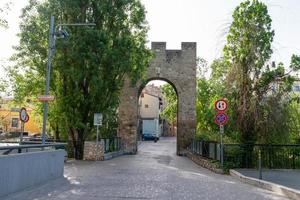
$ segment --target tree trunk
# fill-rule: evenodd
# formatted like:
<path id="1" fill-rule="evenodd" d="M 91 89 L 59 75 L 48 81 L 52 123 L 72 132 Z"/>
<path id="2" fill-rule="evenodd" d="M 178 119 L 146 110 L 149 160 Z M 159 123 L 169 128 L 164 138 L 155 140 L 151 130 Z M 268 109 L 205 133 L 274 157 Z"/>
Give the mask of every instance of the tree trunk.
<path id="1" fill-rule="evenodd" d="M 55 141 L 60 141 L 60 137 L 59 134 L 60 136 L 59 132 L 59 128 L 57 125 L 55 128 L 55 134 L 54 138 L 55 136 Z"/>
<path id="2" fill-rule="evenodd" d="M 83 159 L 84 145 L 84 141 L 82 140 L 77 140 L 76 143 L 75 147 L 74 145 L 75 154 L 74 158 L 77 160 L 81 160 Z"/>
<path id="3" fill-rule="evenodd" d="M 83 131 L 77 130 L 72 129 L 74 128 L 70 128 L 70 137 L 72 140 L 73 147 L 74 157 L 76 160 L 81 160 L 83 159 L 84 145 Z"/>

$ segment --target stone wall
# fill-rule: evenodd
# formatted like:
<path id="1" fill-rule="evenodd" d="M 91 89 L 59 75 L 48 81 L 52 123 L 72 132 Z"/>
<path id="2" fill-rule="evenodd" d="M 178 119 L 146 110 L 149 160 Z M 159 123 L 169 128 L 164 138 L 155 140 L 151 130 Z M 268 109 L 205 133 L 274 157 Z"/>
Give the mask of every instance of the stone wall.
<path id="1" fill-rule="evenodd" d="M 147 69 L 146 80 L 140 80 L 137 84 L 132 85 L 129 79 L 126 79 L 121 93 L 119 111 L 119 119 L 118 136 L 122 138 L 124 152 L 136 154 L 137 150 L 137 138 L 138 116 L 138 98 L 142 90 L 147 83 L 152 80 L 163 80 L 171 84 L 174 88 L 177 94 L 178 98 L 177 135 L 177 154 L 180 155 L 190 143 L 195 134 L 196 124 L 196 109 L 195 111 L 196 98 L 196 43 L 192 42 L 183 42 L 180 50 L 166 50 L 166 42 L 152 42 L 152 50 L 155 56 L 151 62 Z"/>
<path id="2" fill-rule="evenodd" d="M 84 155 L 83 160 L 88 160 L 95 161 L 98 156 L 98 160 L 104 160 L 104 141 L 100 140 L 99 143 L 98 152 L 97 150 L 97 146 L 95 141 L 86 141 L 84 145 Z"/>
<path id="3" fill-rule="evenodd" d="M 192 153 L 193 152 L 187 152 L 186 156 L 189 158 L 195 163 L 200 166 L 208 169 L 216 173 L 220 174 L 224 174 L 224 171 L 220 168 L 217 167 L 216 163 L 212 163 L 212 160 L 208 159 Z"/>

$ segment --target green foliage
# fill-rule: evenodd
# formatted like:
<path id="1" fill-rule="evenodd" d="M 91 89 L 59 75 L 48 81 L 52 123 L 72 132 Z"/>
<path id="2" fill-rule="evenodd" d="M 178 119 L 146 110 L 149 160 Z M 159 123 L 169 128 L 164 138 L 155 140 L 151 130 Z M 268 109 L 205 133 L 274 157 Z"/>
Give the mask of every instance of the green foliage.
<path id="1" fill-rule="evenodd" d="M 125 74 L 130 76 L 133 82 L 142 77 L 150 58 L 150 51 L 145 48 L 147 28 L 144 9 L 140 2 L 136 0 L 114 1 L 101 1 L 89 0 L 85 1 L 75 0 L 52 0 L 41 3 L 35 0 L 31 0 L 29 4 L 23 11 L 20 38 L 20 45 L 16 48 L 18 52 L 14 58 L 22 68 L 11 68 L 10 73 L 15 86 L 15 95 L 21 101 L 26 95 L 34 98 L 43 92 L 44 88 L 45 67 L 47 58 L 48 32 L 50 14 L 54 15 L 57 23 L 78 23 L 95 22 L 96 26 L 92 27 L 84 26 L 77 27 L 73 26 L 63 27 L 70 35 L 67 39 L 57 39 L 55 53 L 52 62 L 51 92 L 56 98 L 55 102 L 50 105 L 49 119 L 52 129 L 67 133 L 64 138 L 71 138 L 75 147 L 80 144 L 77 159 L 82 157 L 82 146 L 84 141 L 93 131 L 93 113 L 98 112 L 104 113 L 104 120 L 103 133 L 110 131 L 114 132 L 110 125 L 115 127 L 116 117 L 116 111 L 119 102 L 118 98 Z"/>
<path id="2" fill-rule="evenodd" d="M 177 116 L 177 95 L 173 87 L 169 84 L 166 84 L 162 86 L 163 95 L 165 96 L 167 102 L 167 106 L 164 109 L 161 114 L 161 116 L 165 119 L 170 123 L 173 124 L 176 122 Z"/>
<path id="3" fill-rule="evenodd" d="M 288 105 L 287 109 L 288 113 L 287 124 L 288 122 L 289 140 L 293 143 L 300 144 L 300 111 L 299 96 L 295 96 Z"/>
<path id="4" fill-rule="evenodd" d="M 229 104 L 229 109 L 225 112 L 229 115 L 229 120 L 225 127 L 225 142 L 260 143 L 281 143 L 296 142 L 299 138 L 300 126 L 297 119 L 298 115 L 298 106 L 290 95 L 295 78 L 289 74 L 300 69 L 300 57 L 294 54 L 291 59 L 290 71 L 287 70 L 282 63 L 267 65 L 268 61 L 272 54 L 271 44 L 274 36 L 274 31 L 271 26 L 272 21 L 268 13 L 267 6 L 256 0 L 251 1 L 247 0 L 239 5 L 235 10 L 233 14 L 233 21 L 230 27 L 227 37 L 227 43 L 224 48 L 224 57 L 214 61 L 211 66 L 212 73 L 209 79 L 200 76 L 197 82 L 197 138 L 208 140 L 219 140 L 218 128 L 214 121 L 214 117 L 216 113 L 214 109 L 214 102 L 220 98 L 225 98 Z"/>
<path id="5" fill-rule="evenodd" d="M 4 28 L 8 28 L 8 23 L 4 16 L 5 16 L 7 15 L 9 10 L 10 10 L 10 3 L 6 3 L 4 7 L 0 8 L 0 29 L 1 27 Z"/>
<path id="6" fill-rule="evenodd" d="M 275 66 L 274 62 L 270 68 L 266 63 L 272 55 L 271 45 L 274 35 L 274 31 L 271 26 L 272 21 L 268 13 L 266 5 L 256 0 L 251 1 L 246 1 L 240 4 L 235 10 L 233 14 L 233 20 L 227 38 L 227 43 L 224 49 L 225 60 L 230 66 L 229 72 L 226 78 L 228 84 L 227 88 L 236 94 L 237 109 L 234 114 L 237 116 L 237 129 L 241 134 L 241 141 L 244 143 L 250 143 L 255 142 L 258 138 L 262 141 L 268 141 L 265 136 L 263 140 L 261 140 L 262 136 L 266 134 L 266 125 L 270 127 L 274 124 L 273 134 L 279 131 L 277 123 L 285 118 L 284 114 L 278 117 L 277 113 L 283 113 L 285 109 L 285 105 L 282 101 L 290 90 L 294 79 L 286 73 L 282 62 Z M 297 60 L 297 56 L 293 56 L 291 66 L 296 70 L 298 65 Z M 273 109 L 275 105 L 280 111 Z M 286 130 L 283 125 L 281 130 Z M 272 130 L 268 129 L 267 133 Z"/>
<path id="7" fill-rule="evenodd" d="M 290 68 L 294 70 L 295 71 L 300 69 L 300 56 L 296 55 L 292 55 L 291 60 Z"/>

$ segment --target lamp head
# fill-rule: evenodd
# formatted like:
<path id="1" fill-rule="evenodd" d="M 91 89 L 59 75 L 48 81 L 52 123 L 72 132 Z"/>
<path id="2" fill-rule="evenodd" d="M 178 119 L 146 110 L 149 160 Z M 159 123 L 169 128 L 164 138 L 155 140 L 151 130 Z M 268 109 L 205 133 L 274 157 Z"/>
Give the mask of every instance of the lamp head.
<path id="1" fill-rule="evenodd" d="M 56 33 L 56 36 L 59 38 L 64 38 L 62 39 L 69 37 L 69 33 L 65 30 L 61 28 L 63 27 L 59 27 L 59 29 Z"/>

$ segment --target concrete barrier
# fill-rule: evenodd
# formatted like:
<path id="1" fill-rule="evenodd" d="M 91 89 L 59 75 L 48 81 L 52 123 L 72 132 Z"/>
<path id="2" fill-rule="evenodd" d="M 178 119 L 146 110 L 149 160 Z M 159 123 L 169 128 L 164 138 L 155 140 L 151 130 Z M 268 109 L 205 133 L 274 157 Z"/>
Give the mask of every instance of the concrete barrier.
<path id="1" fill-rule="evenodd" d="M 242 174 L 235 170 L 230 170 L 230 175 L 238 179 L 242 182 L 258 187 L 264 189 L 269 190 L 281 195 L 284 195 L 290 198 L 290 199 L 299 200 L 300 198 L 300 191 L 298 190 L 283 186 L 278 184 L 263 180 L 261 180 L 254 178 L 242 175 Z"/>
<path id="2" fill-rule="evenodd" d="M 11 193 L 19 191 L 32 186 L 47 182 L 49 180 L 61 177 L 63 176 L 64 166 L 64 162 L 65 150 L 52 150 L 50 151 L 44 151 L 28 153 L 16 154 L 12 155 L 0 156 L 0 197 L 5 196 Z"/>

